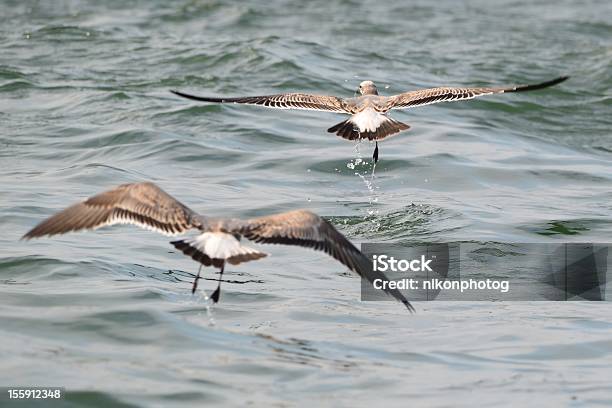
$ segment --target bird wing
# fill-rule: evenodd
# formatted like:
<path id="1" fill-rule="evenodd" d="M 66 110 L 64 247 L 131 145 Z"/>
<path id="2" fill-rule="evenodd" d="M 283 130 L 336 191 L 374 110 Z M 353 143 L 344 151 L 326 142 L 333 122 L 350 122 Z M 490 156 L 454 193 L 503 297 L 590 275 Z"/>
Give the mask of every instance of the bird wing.
<path id="1" fill-rule="evenodd" d="M 246 220 L 236 225 L 234 231 L 253 241 L 260 243 L 292 245 L 312 248 L 316 250 L 323 251 L 337 260 L 373 284 L 375 279 L 388 280 L 384 274 L 373 270 L 371 261 L 364 255 L 326 220 L 311 212 L 304 210 L 299 210 Z M 414 311 L 413 307 L 400 291 L 396 289 L 385 289 L 386 293 L 392 296 L 405 305 L 410 311 Z"/>
<path id="2" fill-rule="evenodd" d="M 403 109 L 420 106 L 449 101 L 466 100 L 481 96 L 500 93 L 519 92 L 535 90 L 549 87 L 562 82 L 570 77 L 564 76 L 553 80 L 537 84 L 502 87 L 496 87 L 462 88 L 442 87 L 426 89 L 408 92 L 389 97 L 386 107 L 387 109 Z"/>
<path id="3" fill-rule="evenodd" d="M 297 93 L 280 94 L 260 96 L 230 97 L 225 98 L 219 97 L 196 96 L 173 90 L 171 92 L 179 96 L 192 100 L 216 103 L 229 103 L 253 105 L 257 105 L 271 108 L 284 109 L 298 109 L 347 113 L 342 99 L 334 96 L 326 96 Z"/>
<path id="4" fill-rule="evenodd" d="M 59 234 L 86 229 L 96 229 L 107 225 L 124 224 L 132 224 L 167 235 L 176 235 L 193 228 L 203 229 L 204 218 L 188 208 L 154 184 L 149 182 L 144 183 L 124 184 L 113 189 L 91 197 L 84 201 L 71 206 L 43 221 L 23 236 L 23 240 L 42 236 Z"/>

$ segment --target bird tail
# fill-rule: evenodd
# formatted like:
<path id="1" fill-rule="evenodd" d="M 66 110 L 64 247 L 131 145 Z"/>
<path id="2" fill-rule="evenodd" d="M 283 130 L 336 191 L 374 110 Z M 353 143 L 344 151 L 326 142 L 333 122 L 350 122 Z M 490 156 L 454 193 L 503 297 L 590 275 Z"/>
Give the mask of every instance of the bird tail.
<path id="1" fill-rule="evenodd" d="M 220 233 L 204 233 L 192 239 L 188 239 L 173 241 L 170 243 L 177 249 L 194 260 L 206 266 L 212 265 L 216 267 L 221 267 L 225 261 L 233 265 L 237 265 L 241 263 L 259 259 L 267 256 L 267 254 L 246 246 L 241 245 L 234 237 L 228 234 Z"/>
<path id="2" fill-rule="evenodd" d="M 333 133 L 345 139 L 350 140 L 366 139 L 372 141 L 382 140 L 387 137 L 401 132 L 410 128 L 410 126 L 404 123 L 395 120 L 386 116 L 383 116 L 384 119 L 374 131 L 360 131 L 358 125 L 353 122 L 352 117 L 329 128 L 328 132 Z"/>

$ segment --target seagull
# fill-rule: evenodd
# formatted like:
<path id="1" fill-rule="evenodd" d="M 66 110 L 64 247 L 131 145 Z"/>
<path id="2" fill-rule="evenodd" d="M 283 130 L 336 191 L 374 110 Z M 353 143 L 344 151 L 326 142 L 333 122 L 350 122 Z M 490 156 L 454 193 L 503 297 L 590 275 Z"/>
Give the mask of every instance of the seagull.
<path id="1" fill-rule="evenodd" d="M 226 263 L 233 265 L 260 259 L 269 255 L 241 244 L 241 237 L 257 243 L 293 245 L 323 251 L 371 283 L 377 279 L 388 280 L 383 273 L 373 269 L 370 260 L 364 255 L 327 221 L 308 210 L 297 210 L 244 220 L 232 218 L 212 218 L 196 213 L 151 182 L 143 182 L 122 185 L 98 194 L 65 209 L 41 222 L 23 236 L 25 240 L 83 230 L 92 230 L 116 224 L 131 224 L 169 236 L 181 235 L 190 230 L 197 230 L 197 236 L 170 242 L 174 247 L 197 262 L 201 264 L 192 286 L 192 294 L 196 291 L 202 266 L 212 266 L 220 269 L 217 288 L 210 297 L 214 303 L 219 302 L 221 281 Z M 412 312 L 414 308 L 399 290 L 386 288 L 385 292 L 402 303 Z"/>
<path id="2" fill-rule="evenodd" d="M 300 93 L 290 93 L 260 96 L 222 97 L 196 96 L 174 90 L 170 91 L 179 96 L 192 100 L 216 103 L 228 103 L 254 105 L 280 109 L 298 109 L 341 113 L 351 115 L 349 119 L 343 121 L 329 128 L 328 131 L 348 140 L 357 140 L 366 139 L 370 141 L 375 141 L 376 145 L 373 155 L 374 162 L 378 162 L 378 141 L 409 129 L 410 126 L 391 118 L 386 114 L 393 109 L 403 109 L 449 101 L 467 100 L 486 95 L 515 92 L 530 91 L 549 87 L 567 80 L 569 76 L 563 76 L 549 81 L 531 85 L 523 85 L 499 87 L 483 87 L 465 88 L 441 87 L 412 91 L 390 96 L 379 95 L 376 85 L 370 80 L 361 82 L 358 89 L 359 96 L 348 98 Z"/>

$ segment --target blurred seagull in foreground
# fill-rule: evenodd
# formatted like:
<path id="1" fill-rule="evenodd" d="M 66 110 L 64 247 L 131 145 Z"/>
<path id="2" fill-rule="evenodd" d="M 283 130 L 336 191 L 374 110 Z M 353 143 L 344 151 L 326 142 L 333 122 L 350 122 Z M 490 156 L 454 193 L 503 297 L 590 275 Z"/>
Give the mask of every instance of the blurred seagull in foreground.
<path id="1" fill-rule="evenodd" d="M 170 242 L 174 247 L 201 264 L 192 287 L 192 294 L 196 291 L 202 265 L 220 268 L 219 284 L 211 296 L 213 302 L 219 301 L 222 276 L 226 262 L 233 265 L 264 258 L 267 254 L 243 245 L 240 241 L 242 237 L 258 243 L 294 245 L 323 251 L 372 283 L 377 279 L 388 280 L 383 273 L 373 270 L 370 260 L 364 255 L 328 222 L 312 212 L 301 210 L 287 212 L 245 220 L 229 218 L 215 218 L 199 215 L 152 183 L 125 184 L 87 199 L 71 206 L 45 220 L 24 235 L 21 239 L 28 239 L 102 227 L 117 224 L 131 224 L 170 236 L 182 234 L 193 229 L 199 231 L 197 236 Z M 415 311 L 408 300 L 396 289 L 386 289 L 385 292 L 404 304 L 411 311 Z"/>
<path id="2" fill-rule="evenodd" d="M 376 142 L 373 157 L 375 164 L 378 160 L 378 141 L 390 136 L 409 129 L 409 125 L 395 120 L 387 116 L 388 111 L 395 109 L 404 109 L 441 102 L 465 100 L 485 95 L 536 90 L 559 84 L 570 77 L 564 76 L 549 81 L 537 84 L 500 87 L 488 87 L 462 88 L 442 87 L 411 91 L 391 96 L 379 96 L 376 85 L 371 81 L 364 81 L 360 83 L 358 90 L 360 96 L 349 98 L 345 98 L 298 93 L 292 93 L 258 96 L 230 97 L 218 97 L 196 96 L 172 90 L 174 94 L 192 100 L 216 103 L 228 103 L 254 105 L 280 109 L 298 109 L 333 112 L 351 114 L 350 118 L 329 128 L 328 131 L 349 140 L 356 140 L 365 139 Z"/>

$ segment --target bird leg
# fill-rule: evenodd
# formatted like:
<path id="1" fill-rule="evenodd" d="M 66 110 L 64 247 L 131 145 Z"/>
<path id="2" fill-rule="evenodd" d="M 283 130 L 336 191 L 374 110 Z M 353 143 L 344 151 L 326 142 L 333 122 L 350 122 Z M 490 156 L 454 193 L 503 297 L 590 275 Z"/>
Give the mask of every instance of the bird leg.
<path id="1" fill-rule="evenodd" d="M 378 160 L 379 154 L 379 152 L 378 143 L 376 139 L 375 143 L 376 143 L 373 155 L 374 164 L 376 164 Z"/>
<path id="2" fill-rule="evenodd" d="M 213 293 L 210 298 L 212 299 L 214 303 L 218 303 L 220 295 L 220 291 L 222 276 L 224 271 L 225 261 L 222 264 L 218 281 L 218 285 L 216 289 Z"/>
<path id="3" fill-rule="evenodd" d="M 192 288 L 192 294 L 194 294 L 196 292 L 198 284 L 198 280 L 200 279 L 200 274 L 202 266 L 201 264 L 198 270 L 198 273 L 195 279 L 194 280 Z"/>

